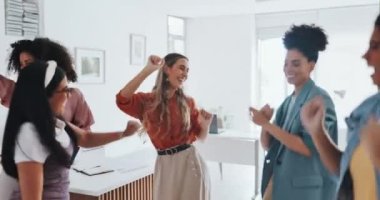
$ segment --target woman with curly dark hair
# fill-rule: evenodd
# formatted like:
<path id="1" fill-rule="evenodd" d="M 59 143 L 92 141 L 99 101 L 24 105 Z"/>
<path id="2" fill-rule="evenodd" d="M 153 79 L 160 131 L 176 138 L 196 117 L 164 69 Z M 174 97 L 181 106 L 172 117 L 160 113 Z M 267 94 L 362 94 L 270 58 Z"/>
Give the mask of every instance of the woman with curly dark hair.
<path id="1" fill-rule="evenodd" d="M 59 67 L 64 71 L 69 82 L 77 82 L 77 75 L 73 67 L 72 59 L 66 48 L 60 44 L 47 38 L 36 38 L 33 40 L 20 40 L 12 44 L 11 43 L 12 51 L 9 56 L 8 69 L 10 71 L 19 72 L 24 67 L 35 60 L 41 60 L 45 61 L 49 60 L 53 60 L 57 62 Z M 64 116 L 65 120 L 71 122 L 81 128 L 90 129 L 90 127 L 94 122 L 92 113 L 88 105 L 79 89 L 73 89 L 66 105 Z M 8 107 L 11 99 L 15 83 L 11 80 L 1 75 L 0 76 L 0 100 L 2 105 Z"/>
<path id="2" fill-rule="evenodd" d="M 23 200 L 32 199 L 46 199 L 69 200 L 69 172 L 70 166 L 77 150 L 77 146 L 90 147 L 100 146 L 133 134 L 139 126 L 137 123 L 128 123 L 127 128 L 123 131 L 103 133 L 101 134 L 89 134 L 90 132 L 63 121 L 62 116 L 65 104 L 69 96 L 70 89 L 67 84 L 67 79 L 64 72 L 54 61 L 42 62 L 37 61 L 20 70 L 19 76 L 10 105 L 9 112 L 6 123 L 1 154 L 2 156 L 1 163 L 5 173 L 0 173 L 0 195 L 1 199 Z"/>
<path id="3" fill-rule="evenodd" d="M 380 150 L 379 146 L 380 138 L 380 125 L 378 119 L 380 119 L 380 91 L 367 98 L 356 108 L 351 112 L 350 116 L 346 118 L 349 136 L 347 145 L 344 151 L 339 150 L 336 144 L 332 143 L 328 133 L 321 125 L 326 117 L 324 105 L 321 98 L 315 98 L 303 107 L 301 115 L 304 125 L 310 134 L 316 146 L 322 160 L 326 167 L 339 181 L 335 199 L 350 200 L 375 200 L 380 198 L 380 170 L 375 168 L 376 164 L 380 169 Z M 369 43 L 369 47 L 363 56 L 367 63 L 368 67 L 372 68 L 374 72 L 370 76 L 374 84 L 380 89 L 380 15 L 378 15 Z"/>
<path id="4" fill-rule="evenodd" d="M 314 69 L 318 59 L 319 51 L 324 51 L 327 44 L 327 37 L 322 29 L 314 25 L 301 25 L 299 26 L 292 26 L 290 30 L 286 32 L 283 40 L 287 53 L 283 69 L 288 83 L 294 86 L 294 90 L 292 94 L 285 99 L 278 109 L 273 123 L 270 122 L 273 114 L 273 109 L 266 105 L 259 110 L 251 107 L 250 109 L 253 123 L 262 127 L 261 138 L 261 143 L 264 149 L 268 152 L 265 158 L 262 181 L 262 189 L 263 199 L 284 200 L 306 199 L 309 200 L 329 200 L 333 197 L 336 186 L 336 182 L 329 174 L 323 165 L 310 136 L 302 125 L 300 117 L 301 106 L 316 96 L 322 96 L 326 107 L 326 114 L 324 127 L 330 135 L 333 141 L 337 142 L 337 123 L 335 111 L 332 100 L 326 91 L 315 85 L 310 75 Z"/>

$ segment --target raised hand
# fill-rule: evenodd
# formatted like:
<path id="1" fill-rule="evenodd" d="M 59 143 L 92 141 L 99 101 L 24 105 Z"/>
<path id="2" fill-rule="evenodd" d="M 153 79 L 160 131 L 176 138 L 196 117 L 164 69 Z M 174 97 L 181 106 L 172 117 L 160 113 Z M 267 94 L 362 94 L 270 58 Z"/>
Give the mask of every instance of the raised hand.
<path id="1" fill-rule="evenodd" d="M 269 121 L 271 117 L 273 114 L 273 108 L 271 112 L 270 108 L 264 108 L 265 106 L 260 110 L 258 110 L 252 107 L 249 108 L 251 117 L 251 120 L 257 125 L 262 126 L 267 123 L 269 123 Z"/>
<path id="2" fill-rule="evenodd" d="M 274 112 L 274 109 L 272 108 L 267 104 L 266 105 L 262 107 L 259 111 L 259 112 L 263 113 L 265 117 L 269 120 L 271 120 L 272 117 Z"/>
<path id="3" fill-rule="evenodd" d="M 201 109 L 198 116 L 198 121 L 202 128 L 208 129 L 209 125 L 210 126 L 213 115 L 205 110 L 203 109 Z"/>
<path id="4" fill-rule="evenodd" d="M 304 105 L 301 110 L 301 115 L 300 113 L 302 123 L 305 128 L 306 128 L 307 132 L 313 136 L 313 134 L 318 133 L 322 133 L 324 128 L 325 109 L 323 99 L 321 96 L 316 96 L 318 97 L 315 97 Z"/>
<path id="5" fill-rule="evenodd" d="M 148 59 L 147 63 L 144 69 L 150 72 L 156 71 L 157 70 L 163 67 L 164 65 L 164 61 L 161 57 L 154 55 L 150 55 Z"/>
<path id="6" fill-rule="evenodd" d="M 134 120 L 130 120 L 129 122 L 128 120 L 127 126 L 123 133 L 123 137 L 132 135 L 140 129 L 141 125 L 139 122 Z"/>

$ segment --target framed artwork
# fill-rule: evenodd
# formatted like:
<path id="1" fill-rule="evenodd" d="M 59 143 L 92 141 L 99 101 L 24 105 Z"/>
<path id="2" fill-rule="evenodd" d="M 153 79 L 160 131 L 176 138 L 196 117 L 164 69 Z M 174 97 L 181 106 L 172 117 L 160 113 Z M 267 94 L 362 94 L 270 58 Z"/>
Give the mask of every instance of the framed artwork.
<path id="1" fill-rule="evenodd" d="M 146 61 L 145 62 L 146 46 L 146 37 L 143 35 L 131 34 L 130 37 L 130 64 L 133 65 L 143 65 Z"/>
<path id="2" fill-rule="evenodd" d="M 75 48 L 75 56 L 76 70 L 78 77 L 78 82 L 81 83 L 104 83 L 105 81 L 105 51 L 103 50 L 94 49 L 80 48 Z"/>

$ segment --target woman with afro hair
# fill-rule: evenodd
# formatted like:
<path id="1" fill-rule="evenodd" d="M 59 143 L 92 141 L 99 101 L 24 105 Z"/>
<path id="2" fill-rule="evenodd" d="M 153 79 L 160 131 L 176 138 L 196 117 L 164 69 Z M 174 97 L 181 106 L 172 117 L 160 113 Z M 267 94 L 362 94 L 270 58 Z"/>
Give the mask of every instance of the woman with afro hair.
<path id="1" fill-rule="evenodd" d="M 333 198 L 336 186 L 336 182 L 323 165 L 318 153 L 309 133 L 308 134 L 301 122 L 300 115 L 301 107 L 315 96 L 321 96 L 324 101 L 326 115 L 324 119 L 324 126 L 333 141 L 337 142 L 337 121 L 333 102 L 328 93 L 321 88 L 317 86 L 311 78 L 311 74 L 315 67 L 318 59 L 319 51 L 323 51 L 328 43 L 327 38 L 322 28 L 313 25 L 301 25 L 297 26 L 292 26 L 285 34 L 283 41 L 284 45 L 287 50 L 286 57 L 283 68 L 284 73 L 289 84 L 294 85 L 294 91 L 283 102 L 277 110 L 275 118 L 273 123 L 270 122 L 273 114 L 273 109 L 268 104 L 260 109 L 250 108 L 251 116 L 254 123 L 262 128 L 261 136 L 260 140 L 263 147 L 267 152 L 264 163 L 262 182 L 262 191 L 263 199 L 284 200 L 329 200 Z"/>
<path id="2" fill-rule="evenodd" d="M 8 70 L 19 73 L 21 69 L 27 66 L 31 63 L 37 60 L 46 61 L 52 60 L 56 61 L 58 65 L 64 72 L 69 82 L 77 82 L 77 73 L 74 71 L 72 59 L 66 48 L 60 44 L 47 38 L 36 38 L 33 40 L 20 40 L 13 43 L 11 45 L 12 50 L 9 56 L 8 66 Z M 92 113 L 80 90 L 76 88 L 73 88 L 65 108 L 64 117 L 66 121 L 70 122 L 83 129 L 89 130 L 94 121 Z M 13 92 L 15 86 L 15 82 L 1 75 L 0 76 L 0 102 L 3 106 L 8 107 L 10 103 Z"/>

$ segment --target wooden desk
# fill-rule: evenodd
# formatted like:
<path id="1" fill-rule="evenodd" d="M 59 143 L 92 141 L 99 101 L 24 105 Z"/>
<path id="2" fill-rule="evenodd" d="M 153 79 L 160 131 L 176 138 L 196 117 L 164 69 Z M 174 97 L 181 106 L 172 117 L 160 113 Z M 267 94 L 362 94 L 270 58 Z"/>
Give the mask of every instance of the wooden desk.
<path id="1" fill-rule="evenodd" d="M 255 180 L 254 197 L 259 193 L 259 182 L 261 175 L 262 163 L 259 161 L 263 160 L 263 153 L 260 147 L 259 140 L 259 133 L 257 132 L 230 130 L 227 129 L 222 132 L 218 134 L 209 134 L 204 142 L 196 142 L 195 144 L 200 153 L 206 161 L 215 161 L 220 163 L 220 169 L 222 174 L 222 163 L 230 163 L 247 165 L 251 165 L 255 166 L 254 177 L 255 175 Z"/>
<path id="2" fill-rule="evenodd" d="M 104 149 L 99 149 L 83 152 L 78 157 L 76 162 L 73 167 L 79 166 L 83 167 L 84 165 L 91 166 L 95 166 L 100 165 L 115 170 L 114 172 L 91 176 L 84 175 L 71 169 L 70 174 L 70 199 L 73 200 L 152 200 L 153 189 L 153 175 L 155 158 L 157 153 L 152 148 L 146 148 L 121 157 L 111 158 L 104 157 Z"/>

